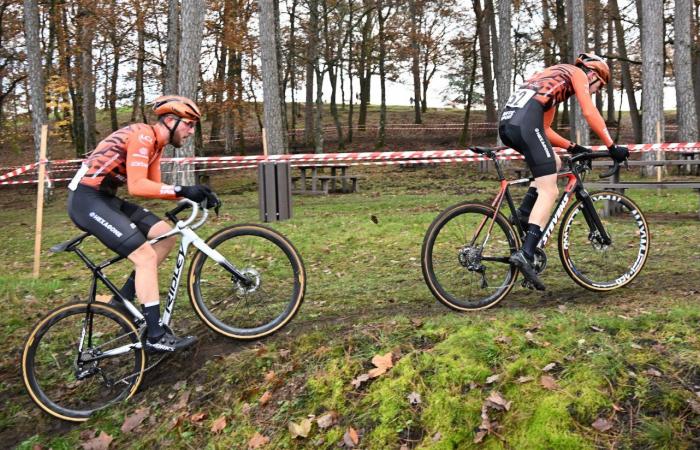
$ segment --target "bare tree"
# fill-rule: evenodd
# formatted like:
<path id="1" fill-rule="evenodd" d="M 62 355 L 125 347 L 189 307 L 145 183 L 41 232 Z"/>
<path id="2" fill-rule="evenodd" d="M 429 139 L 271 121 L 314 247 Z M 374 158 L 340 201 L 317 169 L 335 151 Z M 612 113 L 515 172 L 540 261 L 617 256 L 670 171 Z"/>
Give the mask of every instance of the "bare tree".
<path id="1" fill-rule="evenodd" d="M 183 2 L 181 10 L 181 17 L 182 31 L 179 52 L 179 65 L 178 88 L 180 95 L 196 100 L 200 73 L 200 61 L 202 37 L 206 4 L 204 0 L 188 0 Z M 191 184 L 195 182 L 194 172 L 190 166 L 182 166 L 175 172 L 173 183 L 178 184 Z M 192 157 L 195 153 L 195 143 L 190 139 L 183 147 L 175 150 L 175 157 Z"/>
<path id="2" fill-rule="evenodd" d="M 79 6 L 78 19 L 80 38 L 80 77 L 82 93 L 82 110 L 84 121 L 84 135 L 86 151 L 92 151 L 96 146 L 96 113 L 92 50 L 95 31 L 95 15 L 93 10 L 89 9 L 84 2 Z"/>
<path id="3" fill-rule="evenodd" d="M 180 35 L 179 28 L 180 21 L 179 14 L 179 0 L 168 0 L 168 20 L 167 43 L 167 52 L 165 70 L 165 79 L 163 93 L 170 94 L 177 92 L 178 70 L 179 36 Z"/>
<path id="4" fill-rule="evenodd" d="M 496 75 L 498 104 L 498 117 L 505 107 L 505 103 L 510 94 L 510 85 L 512 61 L 511 30 L 511 1 L 498 0 L 499 31 L 498 40 L 499 46 Z"/>
<path id="5" fill-rule="evenodd" d="M 698 138 L 698 134 L 695 99 L 693 90 L 691 49 L 692 47 L 691 30 L 692 4 L 691 0 L 675 0 L 674 31 L 674 68 L 678 121 L 678 139 L 687 142 L 692 142 Z"/>
<path id="6" fill-rule="evenodd" d="M 584 3 L 583 0 L 569 0 L 569 7 L 571 11 L 571 24 L 572 28 L 571 41 L 572 57 L 584 52 L 587 50 L 586 43 L 586 29 Z M 570 103 L 571 111 L 574 118 L 571 130 L 571 139 L 582 145 L 587 145 L 589 142 L 589 127 L 575 98 L 571 98 Z"/>
<path id="7" fill-rule="evenodd" d="M 45 87 L 44 73 L 41 62 L 39 15 L 37 0 L 24 0 L 24 22 L 29 78 L 29 94 L 31 105 L 33 135 L 34 139 L 35 159 L 38 162 L 40 154 L 41 127 L 48 122 L 45 106 L 44 86 Z"/>
<path id="8" fill-rule="evenodd" d="M 419 19 L 422 15 L 423 0 L 409 0 L 409 6 L 410 26 L 409 35 L 411 55 L 411 70 L 413 78 L 414 96 L 413 94 L 414 117 L 414 124 L 422 124 L 421 109 L 422 102 L 421 89 L 420 64 L 419 24 Z"/>
<path id="9" fill-rule="evenodd" d="M 644 56 L 642 60 L 642 81 L 643 103 L 642 128 L 642 143 L 653 143 L 662 141 L 664 133 L 663 100 L 663 75 L 664 69 L 663 46 L 664 42 L 663 33 L 663 0 L 641 0 L 641 21 L 642 21 L 641 44 L 641 51 Z M 654 155 L 651 151 L 644 154 L 645 159 L 654 159 Z M 653 168 L 648 168 L 647 175 L 652 174 Z"/>
<path id="10" fill-rule="evenodd" d="M 284 121 L 282 117 L 283 112 L 281 106 L 280 92 L 279 88 L 280 82 L 279 65 L 277 60 L 276 25 L 274 0 L 259 0 L 259 10 L 261 62 L 264 102 L 263 122 L 266 133 L 269 154 L 286 154 L 286 149 Z"/>
<path id="11" fill-rule="evenodd" d="M 493 91 L 493 79 L 491 66 L 490 33 L 489 27 L 490 19 L 489 15 L 494 13 L 487 8 L 482 10 L 481 4 L 481 0 L 473 0 L 474 9 L 476 16 L 478 31 L 484 91 L 484 101 L 486 108 L 486 120 L 494 123 L 497 119 Z"/>

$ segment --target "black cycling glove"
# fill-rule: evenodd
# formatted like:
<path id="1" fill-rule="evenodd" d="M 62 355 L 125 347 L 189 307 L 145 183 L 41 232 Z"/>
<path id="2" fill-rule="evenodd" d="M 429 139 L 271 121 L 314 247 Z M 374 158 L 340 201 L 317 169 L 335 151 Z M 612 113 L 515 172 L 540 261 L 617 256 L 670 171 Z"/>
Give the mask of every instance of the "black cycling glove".
<path id="1" fill-rule="evenodd" d="M 567 152 L 573 155 L 576 155 L 582 153 L 586 153 L 590 151 L 589 149 L 585 147 L 575 143 L 572 143 L 570 147 L 567 150 Z"/>
<path id="2" fill-rule="evenodd" d="M 217 206 L 221 203 L 216 195 L 208 186 L 199 184 L 200 185 L 184 186 L 175 186 L 174 190 L 178 196 L 186 198 L 198 203 L 200 203 L 207 199 L 206 208 L 209 209 Z"/>
<path id="3" fill-rule="evenodd" d="M 610 155 L 613 159 L 619 163 L 624 162 L 629 156 L 629 151 L 626 146 L 616 145 L 615 144 L 608 147 Z"/>

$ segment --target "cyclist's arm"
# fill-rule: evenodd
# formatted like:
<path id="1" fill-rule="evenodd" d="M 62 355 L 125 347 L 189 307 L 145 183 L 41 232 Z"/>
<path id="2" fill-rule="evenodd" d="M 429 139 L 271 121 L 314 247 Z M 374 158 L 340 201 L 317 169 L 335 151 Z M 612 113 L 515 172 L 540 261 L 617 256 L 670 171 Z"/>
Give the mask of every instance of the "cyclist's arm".
<path id="1" fill-rule="evenodd" d="M 568 149 L 572 144 L 571 142 L 560 135 L 554 131 L 551 127 L 556 110 L 555 106 L 544 112 L 544 121 L 545 133 L 550 142 L 553 146 L 558 147 L 564 149 Z"/>
<path id="2" fill-rule="evenodd" d="M 127 175 L 127 184 L 128 190 L 131 195 L 150 198 L 171 199 L 177 199 L 173 186 L 164 184 L 160 182 L 160 171 L 158 168 L 158 173 L 157 180 L 150 179 L 149 160 L 152 149 L 143 143 L 138 139 L 130 139 L 127 149 L 126 167 Z M 157 158 L 152 164 L 160 165 L 160 158 Z"/>
<path id="3" fill-rule="evenodd" d="M 573 86 L 584 117 L 591 128 L 607 147 L 611 146 L 614 143 L 609 133 L 604 120 L 593 103 L 589 90 L 588 78 L 582 70 L 576 70 L 572 77 Z"/>

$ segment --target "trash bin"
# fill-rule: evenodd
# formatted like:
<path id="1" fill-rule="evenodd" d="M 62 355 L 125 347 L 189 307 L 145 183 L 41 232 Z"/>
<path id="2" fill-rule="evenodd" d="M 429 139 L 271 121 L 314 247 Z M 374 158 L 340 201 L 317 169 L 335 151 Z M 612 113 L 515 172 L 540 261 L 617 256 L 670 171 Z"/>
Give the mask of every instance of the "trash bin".
<path id="1" fill-rule="evenodd" d="M 258 167 L 259 200 L 260 208 L 260 219 L 264 222 L 270 222 L 286 220 L 292 217 L 290 164 L 287 162 L 261 162 Z"/>

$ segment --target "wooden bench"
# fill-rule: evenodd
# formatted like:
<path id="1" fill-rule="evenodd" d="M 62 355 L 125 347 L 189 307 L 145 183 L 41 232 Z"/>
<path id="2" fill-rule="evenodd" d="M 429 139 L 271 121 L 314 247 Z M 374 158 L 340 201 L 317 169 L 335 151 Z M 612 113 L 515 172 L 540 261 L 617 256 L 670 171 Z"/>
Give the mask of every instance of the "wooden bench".
<path id="1" fill-rule="evenodd" d="M 361 177 L 354 175 L 338 175 L 334 176 L 330 175 L 320 175 L 315 177 L 316 183 L 312 183 L 312 187 L 309 191 L 303 184 L 297 187 L 298 182 L 305 182 L 304 178 L 300 176 L 295 176 L 291 178 L 293 187 L 293 193 L 302 194 L 310 194 L 315 195 L 317 194 L 326 195 L 332 192 L 342 192 L 346 193 L 357 192 L 359 191 L 359 186 L 358 179 Z M 339 191 L 336 186 L 339 181 L 341 184 L 341 188 Z M 320 181 L 320 188 L 319 190 L 318 183 Z M 348 183 L 350 184 L 348 189 Z"/>
<path id="2" fill-rule="evenodd" d="M 614 181 L 612 182 L 588 182 L 584 185 L 590 190 L 599 189 L 620 191 L 618 192 L 624 193 L 626 189 L 694 189 L 699 195 L 700 200 L 700 182 L 673 181 L 659 182 L 630 181 L 628 182 Z M 698 217 L 700 218 L 700 203 L 699 206 L 699 213 Z"/>

